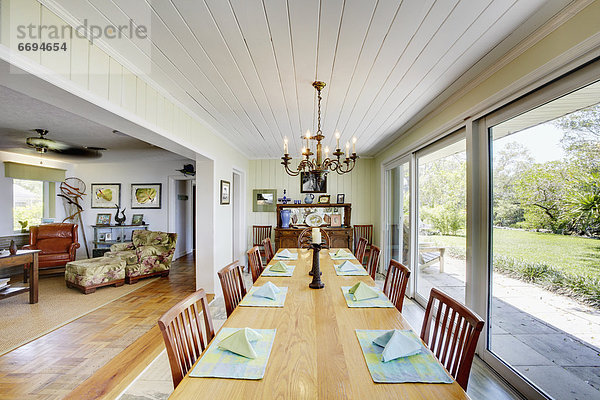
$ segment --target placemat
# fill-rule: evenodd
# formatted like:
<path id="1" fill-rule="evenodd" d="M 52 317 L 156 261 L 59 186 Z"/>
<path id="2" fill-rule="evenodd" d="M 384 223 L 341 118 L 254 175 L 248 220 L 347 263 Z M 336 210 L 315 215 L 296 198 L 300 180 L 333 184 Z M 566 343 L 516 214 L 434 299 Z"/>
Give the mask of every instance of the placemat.
<path id="1" fill-rule="evenodd" d="M 342 286 L 341 289 L 346 300 L 348 307 L 353 308 L 390 308 L 394 306 L 389 300 L 385 294 L 379 288 L 375 287 L 370 287 L 379 293 L 379 297 L 377 298 L 369 299 L 358 301 L 353 300 L 350 293 L 347 292 L 352 286 Z"/>
<path id="2" fill-rule="evenodd" d="M 384 348 L 374 344 L 372 341 L 389 330 L 364 330 L 356 329 L 356 334 L 363 352 L 364 357 L 371 375 L 374 382 L 379 383 L 405 383 L 409 382 L 426 383 L 452 383 L 453 379 L 439 363 L 426 346 L 421 343 L 422 348 L 421 353 L 411 356 L 399 358 L 388 362 L 382 362 L 382 353 Z M 402 332 L 408 336 L 411 336 L 420 342 L 420 340 L 414 332 L 407 330 Z"/>
<path id="3" fill-rule="evenodd" d="M 276 254 L 273 258 L 274 260 L 281 261 L 287 261 L 285 260 L 293 261 L 298 260 L 298 253 L 292 253 L 292 257 L 287 258 L 285 257 L 280 257 Z"/>
<path id="4" fill-rule="evenodd" d="M 333 260 L 354 260 L 359 261 L 351 254 L 346 255 L 348 256 L 335 256 L 335 252 L 329 252 L 330 258 Z"/>
<path id="5" fill-rule="evenodd" d="M 253 296 L 254 291 L 256 291 L 258 287 L 252 287 L 247 294 L 238 305 L 241 306 L 264 307 L 283 307 L 286 297 L 288 291 L 288 287 L 278 287 L 281 291 L 278 293 L 276 293 L 276 298 L 273 300 L 263 297 Z"/>
<path id="6" fill-rule="evenodd" d="M 242 328 L 231 328 L 223 327 L 213 340 L 210 346 L 200 360 L 189 374 L 190 377 L 209 377 L 243 379 L 250 379 L 254 380 L 263 378 L 272 347 L 276 332 L 276 329 L 254 329 L 263 336 L 263 339 L 252 343 L 254 349 L 257 355 L 256 359 L 251 359 L 238 355 L 227 350 L 218 349 L 218 343 L 224 338 Z"/>
<path id="7" fill-rule="evenodd" d="M 369 275 L 365 268 L 356 264 L 357 268 L 355 271 L 349 271 L 343 272 L 339 270 L 339 266 L 342 264 L 334 264 L 334 269 L 337 275 L 340 276 L 364 276 Z"/>
<path id="8" fill-rule="evenodd" d="M 270 271 L 270 269 L 271 265 L 266 267 L 261 275 L 261 276 L 278 277 L 276 276 L 283 277 L 291 277 L 293 274 L 295 267 L 295 265 L 288 265 L 286 264 L 288 268 L 288 272 L 278 272 Z"/>

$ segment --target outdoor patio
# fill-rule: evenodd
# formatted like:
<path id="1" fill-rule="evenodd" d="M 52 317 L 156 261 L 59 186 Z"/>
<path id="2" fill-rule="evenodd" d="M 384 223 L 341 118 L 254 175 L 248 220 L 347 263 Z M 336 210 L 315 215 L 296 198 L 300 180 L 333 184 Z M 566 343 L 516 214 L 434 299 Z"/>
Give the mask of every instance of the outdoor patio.
<path id="1" fill-rule="evenodd" d="M 531 284 L 495 273 L 493 307 L 491 321 L 491 349 L 503 359 L 529 378 L 555 399 L 600 399 L 600 310 L 579 303 L 568 297 L 553 293 Z M 444 273 L 440 273 L 438 264 L 434 264 L 421 270 L 419 292 L 428 293 L 431 287 L 437 287 L 464 302 L 465 292 L 465 265 L 463 260 L 446 257 Z"/>

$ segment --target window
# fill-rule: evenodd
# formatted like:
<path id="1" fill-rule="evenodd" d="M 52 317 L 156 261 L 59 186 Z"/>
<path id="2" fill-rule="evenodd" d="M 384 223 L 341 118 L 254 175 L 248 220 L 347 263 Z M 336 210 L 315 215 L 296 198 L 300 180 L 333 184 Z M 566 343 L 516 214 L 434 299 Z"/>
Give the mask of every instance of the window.
<path id="1" fill-rule="evenodd" d="M 13 230 L 20 231 L 33 225 L 40 225 L 44 212 L 44 182 L 40 181 L 30 180 L 13 179 Z"/>

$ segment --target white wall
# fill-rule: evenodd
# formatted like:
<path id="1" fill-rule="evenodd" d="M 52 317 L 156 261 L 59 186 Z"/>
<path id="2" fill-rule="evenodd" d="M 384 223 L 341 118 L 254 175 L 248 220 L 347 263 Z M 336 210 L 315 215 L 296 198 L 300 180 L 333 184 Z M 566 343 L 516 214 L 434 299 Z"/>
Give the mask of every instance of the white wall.
<path id="1" fill-rule="evenodd" d="M 351 224 L 373 224 L 379 215 L 379 208 L 378 204 L 373 203 L 372 192 L 377 185 L 374 176 L 374 159 L 361 159 L 357 160 L 356 166 L 352 172 L 342 175 L 333 172 L 328 174 L 327 183 L 327 194 L 331 194 L 331 202 L 335 203 L 337 194 L 341 193 L 345 194 L 345 202 L 352 204 Z M 252 190 L 257 189 L 277 189 L 277 197 L 281 198 L 285 188 L 287 197 L 304 202 L 305 194 L 300 193 L 300 176 L 294 177 L 287 174 L 279 159 L 250 160 L 247 190 L 248 196 L 247 207 L 248 211 L 247 244 L 248 250 L 252 245 L 252 225 L 272 225 L 274 229 L 277 223 L 276 212 L 252 212 Z M 299 160 L 293 160 L 291 165 L 296 166 Z M 317 202 L 319 194 L 315 194 L 314 202 Z"/>
<path id="2" fill-rule="evenodd" d="M 133 214 L 144 214 L 144 220 L 149 226 L 149 230 L 158 231 L 169 231 L 168 214 L 169 207 L 174 207 L 174 201 L 168 197 L 169 176 L 178 174 L 177 169 L 181 169 L 184 163 L 189 163 L 189 160 L 178 160 L 158 161 L 149 159 L 142 162 L 137 161 L 133 162 L 126 161 L 119 163 L 90 163 L 75 165 L 72 173 L 86 183 L 88 195 L 84 203 L 84 211 L 82 215 L 86 231 L 87 239 L 91 254 L 93 235 L 92 225 L 96 223 L 97 213 L 109 213 L 113 216 L 110 221 L 114 224 L 114 214 L 117 210 L 113 208 L 99 209 L 91 209 L 91 183 L 121 183 L 121 196 L 120 201 L 121 209 L 126 208 L 125 214 L 127 218 L 126 223 L 130 223 Z M 161 209 L 131 209 L 131 184 L 138 183 L 162 183 Z M 78 258 L 85 258 L 85 249 L 83 245 L 83 238 L 79 238 L 82 245 L 78 251 Z M 176 252 L 179 250 L 180 244 L 178 240 Z M 57 202 L 57 210 L 62 205 Z"/>
<path id="3" fill-rule="evenodd" d="M 0 236 L 10 235 L 14 235 L 13 226 L 13 178 L 5 178 L 4 165 L 4 161 L 10 161 L 25 164 L 55 168 L 65 169 L 67 177 L 71 175 L 73 170 L 73 165 L 56 161 L 44 160 L 42 165 L 40 165 L 40 157 L 17 154 L 5 152 L 0 152 L 0 194 L 0 210 L 4 210 L 0 214 Z M 61 202 L 57 197 L 56 202 L 56 211 L 55 220 L 60 223 L 65 216 L 65 212 L 61 205 Z M 59 187 L 57 183 L 56 188 L 57 193 L 59 193 Z"/>

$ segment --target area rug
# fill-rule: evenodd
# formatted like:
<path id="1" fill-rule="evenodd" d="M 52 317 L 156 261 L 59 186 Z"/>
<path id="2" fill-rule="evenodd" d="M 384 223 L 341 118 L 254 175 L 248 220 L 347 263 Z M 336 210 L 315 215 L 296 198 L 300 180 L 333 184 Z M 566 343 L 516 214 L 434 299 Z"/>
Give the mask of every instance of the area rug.
<path id="1" fill-rule="evenodd" d="M 56 277 L 44 277 L 39 280 L 39 302 L 35 304 L 29 304 L 29 297 L 27 293 L 0 300 L 0 356 L 18 347 L 42 336 L 109 303 L 136 290 L 154 281 L 159 278 L 146 279 L 131 285 L 126 285 L 116 288 L 111 286 L 99 288 L 93 293 L 86 295 L 77 290 L 67 288 L 63 276 Z"/>
<path id="2" fill-rule="evenodd" d="M 174 390 L 173 386 L 172 377 L 166 350 L 163 350 L 148 366 L 124 391 L 118 398 L 118 400 L 166 400 Z M 217 332 L 225 322 L 227 317 L 224 300 L 222 297 L 216 297 L 209 305 L 210 313 L 213 321 L 215 332 Z"/>

